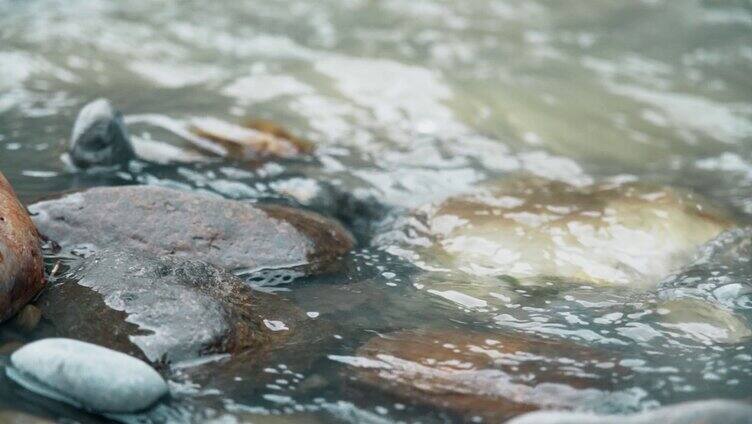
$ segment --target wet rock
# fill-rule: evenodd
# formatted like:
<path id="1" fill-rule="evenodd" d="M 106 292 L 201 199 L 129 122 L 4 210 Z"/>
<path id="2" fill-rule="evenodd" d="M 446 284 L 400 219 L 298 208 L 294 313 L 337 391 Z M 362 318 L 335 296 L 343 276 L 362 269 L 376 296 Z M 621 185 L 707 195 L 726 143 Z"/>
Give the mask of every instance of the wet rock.
<path id="1" fill-rule="evenodd" d="M 40 291 L 44 284 L 44 274 L 42 258 L 37 231 L 26 210 L 19 202 L 11 186 L 0 172 L 0 323 L 13 315 L 18 311 Z"/>
<path id="2" fill-rule="evenodd" d="M 664 279 L 658 286 L 659 297 L 667 300 L 689 298 L 706 301 L 720 306 L 731 311 L 739 311 L 752 310 L 752 285 L 748 279 L 752 273 L 752 228 L 734 228 L 723 233 L 714 239 L 702 246 L 692 262 Z"/>
<path id="3" fill-rule="evenodd" d="M 276 122 L 262 119 L 248 119 L 242 124 L 246 127 L 277 138 L 277 139 L 286 140 L 297 147 L 298 150 L 303 153 L 311 153 L 314 149 L 313 143 L 308 140 L 299 137 L 293 134 Z"/>
<path id="4" fill-rule="evenodd" d="M 665 326 L 678 330 L 696 340 L 705 343 L 737 343 L 752 337 L 752 331 L 748 319 L 744 317 L 752 308 L 752 286 L 748 277 L 752 274 L 752 228 L 735 228 L 725 232 L 702 246 L 691 263 L 681 268 L 663 280 L 658 286 L 658 296 L 662 301 L 660 305 Z"/>
<path id="5" fill-rule="evenodd" d="M 272 188 L 279 194 L 292 198 L 307 209 L 332 217 L 345 224 L 356 236 L 357 240 L 368 240 L 372 237 L 374 224 L 379 222 L 389 213 L 389 208 L 371 195 L 361 192 L 352 192 L 325 182 L 318 181 L 311 179 L 293 179 L 286 182 L 271 183 Z M 314 182 L 318 190 L 307 191 L 304 187 L 310 185 L 305 181 Z"/>
<path id="6" fill-rule="evenodd" d="M 307 177 L 303 174 L 295 172 L 291 174 L 284 174 L 262 179 L 262 184 L 267 184 L 269 190 L 267 194 L 276 200 L 280 200 L 294 207 L 300 207 L 335 219 L 344 224 L 358 239 L 367 243 L 373 233 L 373 226 L 384 218 L 389 211 L 388 207 L 383 204 L 372 195 L 360 190 L 349 190 L 326 181 Z M 237 193 L 243 190 L 235 190 L 234 184 L 228 184 L 229 190 L 223 190 L 222 185 L 215 182 L 208 182 L 212 189 L 221 192 L 225 197 L 236 198 Z M 254 180 L 243 183 L 249 186 L 254 186 Z M 254 197 L 254 195 L 243 194 L 237 197 Z"/>
<path id="7" fill-rule="evenodd" d="M 399 331 L 373 338 L 358 350 L 356 356 L 329 356 L 334 360 L 348 364 L 355 370 L 355 378 L 361 384 L 379 389 L 404 400 L 448 410 L 469 421 L 476 417 L 496 421 L 539 408 L 574 408 L 579 406 L 612 402 L 634 403 L 639 396 L 629 390 L 613 391 L 617 386 L 612 377 L 623 372 L 606 353 L 565 342 L 524 336 L 479 333 L 466 331 Z M 608 367 L 612 372 L 603 372 Z"/>
<path id="8" fill-rule="evenodd" d="M 480 188 L 475 192 L 450 198 L 443 202 L 421 208 L 407 221 L 407 229 L 401 229 L 397 234 L 399 242 L 409 247 L 411 254 L 401 253 L 425 268 L 457 270 L 475 276 L 507 276 L 528 281 L 550 277 L 577 282 L 652 287 L 664 276 L 687 261 L 699 245 L 713 238 L 732 224 L 723 215 L 692 194 L 665 187 L 657 187 L 636 183 L 608 183 L 579 187 L 564 183 L 537 178 L 510 178 Z M 394 232 L 385 236 L 386 242 L 394 242 Z"/>
<path id="9" fill-rule="evenodd" d="M 64 282 L 51 286 L 40 297 L 36 304 L 42 311 L 45 325 L 38 331 L 48 336 L 73 338 L 105 346 L 155 363 L 184 361 L 212 354 L 234 353 L 249 350 L 254 351 L 279 344 L 297 329 L 297 323 L 304 319 L 301 311 L 277 296 L 253 291 L 235 276 L 201 261 L 184 260 L 173 257 L 159 257 L 132 252 L 106 250 L 97 253 L 84 260 L 63 278 Z M 278 331 L 282 322 L 285 331 Z"/>
<path id="10" fill-rule="evenodd" d="M 143 410 L 168 393 L 167 384 L 158 373 L 142 361 L 121 353 L 95 345 L 74 340 L 54 338 L 42 340 L 28 344 L 11 355 L 11 365 L 5 369 L 7 376 L 28 390 L 78 407 L 98 412 L 125 413 Z"/>
<path id="11" fill-rule="evenodd" d="M 69 150 L 69 155 L 73 164 L 80 168 L 101 167 L 108 167 L 127 164 L 130 160 L 136 157 L 123 120 L 122 114 L 114 108 L 108 100 L 100 98 L 85 105 L 79 113 L 75 122 L 70 141 Z"/>
<path id="12" fill-rule="evenodd" d="M 269 121 L 261 120 L 250 121 L 244 126 L 235 125 L 215 118 L 192 119 L 190 126 L 191 131 L 200 137 L 210 140 L 223 146 L 227 151 L 228 156 L 237 159 L 247 159 L 259 157 L 270 156 L 281 158 L 290 158 L 311 153 L 314 146 L 309 142 L 293 135 L 279 125 Z"/>
<path id="13" fill-rule="evenodd" d="M 54 424 L 55 421 L 17 411 L 5 410 L 7 411 L 0 411 L 0 423 L 7 424 Z"/>
<path id="14" fill-rule="evenodd" d="M 41 318 L 41 311 L 33 305 L 26 305 L 17 313 L 12 322 L 15 327 L 26 333 L 32 332 L 38 324 Z"/>
<path id="15" fill-rule="evenodd" d="M 15 340 L 13 341 L 6 342 L 1 345 L 0 346 L 0 355 L 9 355 L 24 346 L 24 343 L 20 341 Z"/>
<path id="16" fill-rule="evenodd" d="M 330 383 L 326 378 L 319 374 L 314 374 L 304 379 L 298 386 L 298 390 L 302 392 L 309 392 L 318 391 L 328 386 Z"/>
<path id="17" fill-rule="evenodd" d="M 646 424 L 663 423 L 700 424 L 713 423 L 736 424 L 752 424 L 752 405 L 743 402 L 724 400 L 705 400 L 699 401 L 682 403 L 663 407 L 650 411 L 629 415 L 620 416 L 616 415 L 599 415 L 587 413 L 561 412 L 557 411 L 533 412 L 509 421 L 509 424 L 536 424 L 540 423 L 557 424 Z"/>
<path id="18" fill-rule="evenodd" d="M 137 158 L 157 163 L 206 162 L 213 157 L 222 156 L 243 160 L 271 157 L 282 158 L 292 158 L 310 154 L 314 147 L 312 143 L 294 135 L 276 123 L 265 120 L 250 120 L 242 125 L 237 125 L 213 118 L 194 119 L 187 125 L 177 124 L 163 117 L 155 116 L 140 116 L 128 123 L 139 122 L 145 118 L 173 132 L 190 143 L 191 147 L 186 149 L 148 139 L 131 138 L 128 133 L 122 113 L 115 109 L 107 99 L 100 98 L 85 105 L 78 114 L 71 136 L 68 155 L 73 165 L 83 169 L 94 167 L 110 167 L 124 165 Z"/>
<path id="19" fill-rule="evenodd" d="M 327 422 L 319 416 L 312 413 L 297 413 L 295 414 L 265 415 L 258 415 L 247 414 L 246 419 L 250 422 L 260 424 L 319 424 Z M 244 418 L 241 414 L 241 419 Z"/>
<path id="20" fill-rule="evenodd" d="M 225 423 L 230 424 L 320 424 L 327 422 L 317 414 L 312 412 L 280 413 L 273 414 L 233 412 L 232 415 L 228 414 L 206 422 L 212 424 L 221 424 Z"/>
<path id="21" fill-rule="evenodd" d="M 752 337 L 752 331 L 747 320 L 744 316 L 725 309 L 720 305 L 705 301 L 689 298 L 680 298 L 659 303 L 658 311 L 661 316 L 661 326 L 675 331 L 699 342 L 710 345 L 718 343 L 738 343 Z"/>
<path id="22" fill-rule="evenodd" d="M 158 256 L 172 256 L 199 259 L 230 270 L 249 270 L 296 267 L 307 273 L 323 272 L 332 266 L 337 258 L 349 251 L 354 243 L 352 236 L 339 224 L 314 213 L 278 206 L 259 206 L 212 196 L 157 187 L 137 186 L 96 188 L 32 205 L 33 218 L 41 233 L 66 248 L 84 247 L 88 250 L 111 246 L 135 250 Z"/>
<path id="23" fill-rule="evenodd" d="M 136 155 L 140 160 L 157 164 L 180 164 L 203 163 L 211 162 L 213 158 L 200 152 L 196 149 L 179 147 L 168 143 L 147 138 L 133 137 L 131 140 L 132 147 Z"/>

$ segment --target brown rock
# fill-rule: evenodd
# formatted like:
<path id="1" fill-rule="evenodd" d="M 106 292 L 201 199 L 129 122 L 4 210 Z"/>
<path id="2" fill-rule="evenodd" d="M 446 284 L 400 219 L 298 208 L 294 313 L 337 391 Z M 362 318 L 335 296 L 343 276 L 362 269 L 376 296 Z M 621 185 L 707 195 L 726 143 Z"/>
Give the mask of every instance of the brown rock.
<path id="1" fill-rule="evenodd" d="M 14 340 L 3 343 L 5 344 L 0 345 L 0 355 L 9 355 L 24 346 L 23 342 L 17 340 Z"/>
<path id="2" fill-rule="evenodd" d="M 12 321 L 13 325 L 20 330 L 26 333 L 31 333 L 37 326 L 41 318 L 41 311 L 33 305 L 30 304 L 23 307 L 16 315 Z"/>
<path id="3" fill-rule="evenodd" d="M 37 294 L 44 284 L 44 276 L 43 263 L 37 231 L 23 206 L 19 202 L 11 186 L 0 172 L 0 322 L 5 320 L 12 316 Z"/>
<path id="4" fill-rule="evenodd" d="M 280 125 L 272 121 L 260 119 L 250 119 L 245 122 L 244 126 L 275 137 L 279 139 L 288 140 L 297 147 L 303 153 L 309 153 L 313 152 L 314 148 L 313 144 L 309 141 L 296 136 Z"/>
<path id="5" fill-rule="evenodd" d="M 547 340 L 533 337 L 460 331 L 419 331 L 415 330 L 393 333 L 373 338 L 358 350 L 356 357 L 331 357 L 356 368 L 356 381 L 369 387 L 375 387 L 402 399 L 451 411 L 466 420 L 478 416 L 491 421 L 503 420 L 521 413 L 542 408 L 570 408 L 592 402 L 608 401 L 611 397 L 627 395 L 612 392 L 612 377 L 621 372 L 605 353 L 563 341 Z"/>
<path id="6" fill-rule="evenodd" d="M 309 273 L 326 271 L 338 257 L 348 252 L 354 244 L 352 236 L 340 224 L 314 213 L 278 206 L 257 206 L 249 203 L 224 199 L 209 195 L 148 186 L 96 188 L 32 205 L 30 209 L 41 234 L 57 242 L 64 248 L 86 247 L 94 250 L 111 246 L 138 251 L 157 256 L 172 256 L 203 260 L 213 265 L 232 270 L 254 270 L 268 268 L 297 268 Z"/>
<path id="7" fill-rule="evenodd" d="M 270 121 L 256 120 L 249 121 L 245 126 L 234 125 L 214 118 L 193 119 L 189 129 L 198 136 L 219 144 L 227 150 L 228 156 L 239 159 L 246 159 L 269 156 L 284 158 L 289 158 L 311 153 L 314 146 L 309 142 L 293 135 L 277 124 Z"/>

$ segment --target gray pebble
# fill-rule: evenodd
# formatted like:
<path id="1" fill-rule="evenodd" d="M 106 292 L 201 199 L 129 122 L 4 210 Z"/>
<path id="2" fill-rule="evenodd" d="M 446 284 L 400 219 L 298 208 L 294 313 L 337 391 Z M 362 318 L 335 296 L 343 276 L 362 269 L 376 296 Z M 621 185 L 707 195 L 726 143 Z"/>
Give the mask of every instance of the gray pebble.
<path id="1" fill-rule="evenodd" d="M 88 410 L 98 412 L 121 413 L 136 412 L 147 408 L 168 393 L 168 386 L 162 377 L 153 369 L 143 361 L 115 351 L 95 345 L 71 339 L 49 338 L 28 344 L 11 355 L 10 366 L 5 370 L 9 378 L 32 392 Z"/>

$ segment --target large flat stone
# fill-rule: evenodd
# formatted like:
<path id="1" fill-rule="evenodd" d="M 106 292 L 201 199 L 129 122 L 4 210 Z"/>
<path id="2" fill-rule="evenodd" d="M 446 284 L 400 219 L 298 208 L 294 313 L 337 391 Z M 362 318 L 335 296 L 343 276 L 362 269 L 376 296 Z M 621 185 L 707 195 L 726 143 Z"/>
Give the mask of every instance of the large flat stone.
<path id="1" fill-rule="evenodd" d="M 172 256 L 197 259 L 231 270 L 298 267 L 312 273 L 324 271 L 334 264 L 337 258 L 350 250 L 354 242 L 352 236 L 338 223 L 313 213 L 280 206 L 257 206 L 249 203 L 229 200 L 209 195 L 148 186 L 96 188 L 68 195 L 58 199 L 39 202 L 30 207 L 34 221 L 42 234 L 68 248 L 83 247 L 94 250 L 116 246 L 158 256 Z"/>

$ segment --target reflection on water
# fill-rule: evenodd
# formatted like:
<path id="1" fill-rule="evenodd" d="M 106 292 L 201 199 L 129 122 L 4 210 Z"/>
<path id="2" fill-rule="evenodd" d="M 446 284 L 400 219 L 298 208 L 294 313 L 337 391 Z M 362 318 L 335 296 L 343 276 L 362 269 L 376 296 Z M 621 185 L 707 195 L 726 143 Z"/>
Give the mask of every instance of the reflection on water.
<path id="1" fill-rule="evenodd" d="M 552 405 L 552 399 L 603 412 L 624 412 L 691 399 L 748 397 L 752 390 L 749 231 L 723 229 L 748 225 L 752 204 L 752 8 L 732 0 L 567 1 L 484 0 L 471 2 L 369 0 L 248 2 L 222 1 L 180 3 L 80 1 L 1 2 L 0 13 L 0 167 L 26 203 L 53 193 L 95 185 L 150 184 L 210 192 L 234 199 L 280 202 L 320 211 L 343 220 L 361 240 L 361 249 L 344 259 L 341 273 L 313 278 L 275 269 L 245 276 L 252 285 L 290 298 L 321 328 L 315 343 L 271 352 L 255 366 L 239 367 L 222 358 L 173 370 L 174 401 L 153 412 L 152 420 L 303 422 L 475 419 L 473 412 L 514 396 L 518 405 Z M 85 174 L 73 172 L 61 158 L 79 107 L 97 97 L 108 97 L 124 114 L 141 160 L 125 171 Z M 446 234 L 443 256 L 431 264 L 419 255 L 434 241 L 420 232 L 426 225 L 406 211 L 478 189 L 482 181 L 527 174 L 574 188 L 574 198 L 548 200 L 547 213 L 522 205 L 530 194 L 494 195 L 473 213 L 517 212 L 500 232 L 498 219 L 475 227 L 462 227 L 467 209 L 434 215 L 433 230 Z M 273 120 L 317 147 L 311 158 L 245 162 L 226 157 L 214 147 L 197 148 L 190 122 L 242 123 L 248 117 Z M 602 246 L 582 215 L 558 226 L 537 222 L 555 216 L 591 212 L 592 200 L 576 197 L 606 181 L 673 187 L 667 197 L 693 192 L 704 209 L 700 215 L 647 196 L 595 206 L 613 236 Z M 101 420 L 1 385 L 0 405 L 92 422 Z M 528 272 L 510 242 L 520 245 L 518 229 L 543 224 L 524 256 L 546 272 Z M 5 327 L 0 340 L 6 346 L 28 337 Z M 566 345 L 573 355 L 559 355 L 540 339 Z M 407 333 L 428 347 L 410 350 L 401 340 Z M 563 250 L 546 247 L 550 237 L 563 234 Z M 563 263 L 537 255 L 569 252 Z M 712 239 L 693 259 L 690 248 Z M 465 398 L 465 392 L 485 389 L 484 396 Z M 388 361 L 368 348 L 393 352 Z M 722 211 L 723 219 L 710 220 L 708 210 Z M 577 360 L 598 350 L 597 360 Z M 507 416 L 495 409 L 484 417 Z M 601 284 L 615 279 L 623 288 Z M 567 241 L 567 233 L 587 249 Z"/>

